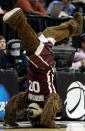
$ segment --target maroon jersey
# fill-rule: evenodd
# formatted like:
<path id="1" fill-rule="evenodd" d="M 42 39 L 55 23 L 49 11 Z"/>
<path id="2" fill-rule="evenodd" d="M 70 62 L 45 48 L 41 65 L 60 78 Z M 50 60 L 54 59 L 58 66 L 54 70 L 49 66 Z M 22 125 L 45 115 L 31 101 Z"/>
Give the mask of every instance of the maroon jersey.
<path id="1" fill-rule="evenodd" d="M 49 94 L 53 93 L 57 93 L 56 92 L 53 82 L 53 78 L 54 74 L 53 70 L 54 64 L 54 58 L 53 54 L 51 50 L 52 46 L 53 45 L 51 41 L 49 41 L 45 43 L 40 43 L 40 45 L 35 52 L 36 53 L 28 57 L 31 63 L 28 72 L 29 76 L 28 74 L 28 99 L 33 102 L 34 101 L 40 103 L 40 102 L 44 102 L 49 95 Z"/>

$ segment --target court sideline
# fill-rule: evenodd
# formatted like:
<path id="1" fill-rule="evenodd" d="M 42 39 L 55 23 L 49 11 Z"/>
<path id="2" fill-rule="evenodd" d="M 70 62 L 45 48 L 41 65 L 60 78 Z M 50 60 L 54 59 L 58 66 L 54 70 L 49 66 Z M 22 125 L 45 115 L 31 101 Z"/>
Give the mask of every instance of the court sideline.
<path id="1" fill-rule="evenodd" d="M 32 125 L 28 122 L 21 122 L 17 123 L 19 124 L 19 127 L 17 128 L 6 128 L 3 126 L 3 122 L 0 123 L 0 131 L 85 131 L 85 122 L 83 121 L 57 121 L 56 124 L 59 125 L 60 128 L 56 129 L 46 128 L 32 128 Z"/>

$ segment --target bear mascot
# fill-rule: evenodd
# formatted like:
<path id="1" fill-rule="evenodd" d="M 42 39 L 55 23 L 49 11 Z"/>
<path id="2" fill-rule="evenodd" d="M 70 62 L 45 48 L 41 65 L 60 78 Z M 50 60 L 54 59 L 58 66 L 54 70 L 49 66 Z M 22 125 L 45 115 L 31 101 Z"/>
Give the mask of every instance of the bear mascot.
<path id="1" fill-rule="evenodd" d="M 41 127 L 54 128 L 58 127 L 55 122 L 54 118 L 56 115 L 56 113 L 61 112 L 62 106 L 62 101 L 55 89 L 53 82 L 54 70 L 53 71 L 54 63 L 54 58 L 53 54 L 51 50 L 53 45 L 57 42 L 67 37 L 71 37 L 80 35 L 82 31 L 83 21 L 83 19 L 81 13 L 77 12 L 74 14 L 73 18 L 68 21 L 63 23 L 58 26 L 48 27 L 38 36 L 27 22 L 27 20 L 21 8 L 14 8 L 14 9 L 6 13 L 3 17 L 3 21 L 8 24 L 18 32 L 18 36 L 19 36 L 22 42 L 21 46 L 27 53 L 27 57 L 30 62 L 30 65 L 28 71 L 28 90 L 25 92 L 21 92 L 18 94 L 12 97 L 8 102 L 5 108 L 5 110 L 4 123 L 13 126 L 18 126 L 16 122 L 16 118 L 18 114 L 22 111 L 27 111 L 28 113 L 28 119 L 33 123 L 35 120 L 35 124 L 38 118 L 39 122 L 39 123 Z"/>

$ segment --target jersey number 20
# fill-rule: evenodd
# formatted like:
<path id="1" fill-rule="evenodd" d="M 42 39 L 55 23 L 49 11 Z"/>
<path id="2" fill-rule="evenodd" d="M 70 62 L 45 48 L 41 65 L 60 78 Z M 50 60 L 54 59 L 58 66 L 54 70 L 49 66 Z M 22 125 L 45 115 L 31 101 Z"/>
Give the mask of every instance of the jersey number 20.
<path id="1" fill-rule="evenodd" d="M 35 81 L 33 81 L 33 82 L 29 80 L 29 91 L 36 92 L 34 93 L 39 93 L 40 91 L 40 86 L 39 82 Z"/>

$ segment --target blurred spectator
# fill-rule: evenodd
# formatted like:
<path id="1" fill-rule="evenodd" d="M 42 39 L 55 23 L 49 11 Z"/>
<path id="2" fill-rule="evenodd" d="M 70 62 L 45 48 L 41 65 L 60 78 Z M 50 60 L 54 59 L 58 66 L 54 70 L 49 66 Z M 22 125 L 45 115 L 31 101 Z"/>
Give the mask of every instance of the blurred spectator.
<path id="1" fill-rule="evenodd" d="M 0 14 L 4 14 L 8 11 L 2 9 L 0 5 Z"/>
<path id="2" fill-rule="evenodd" d="M 76 8 L 72 3 L 73 0 L 62 0 L 62 1 L 64 4 L 63 12 L 64 11 L 70 16 L 71 16 Z"/>
<path id="3" fill-rule="evenodd" d="M 39 1 L 44 8 L 46 9 L 46 0 L 39 0 Z"/>
<path id="4" fill-rule="evenodd" d="M 39 1 L 46 10 L 47 10 L 48 5 L 54 0 L 39 0 Z M 62 0 L 57 0 L 60 1 Z"/>
<path id="5" fill-rule="evenodd" d="M 72 0 L 61 0 L 62 1 L 54 0 L 49 5 L 47 10 L 48 14 L 50 14 L 50 15 L 54 13 L 51 13 L 53 9 L 54 12 L 55 13 L 55 16 L 59 16 L 60 13 L 62 12 L 63 14 L 65 14 L 65 16 L 70 16 L 73 15 L 74 10 L 75 11 L 76 7 L 72 4 Z M 54 8 L 56 8 L 54 9 Z M 63 12 L 62 11 L 63 11 Z M 55 12 L 56 12 L 56 13 Z"/>
<path id="6" fill-rule="evenodd" d="M 71 64 L 71 59 L 70 57 L 70 61 L 66 62 L 68 61 L 66 60 L 62 57 L 63 58 L 60 57 L 61 55 L 60 56 L 56 58 L 56 54 L 55 57 L 55 68 L 59 71 L 60 70 L 61 72 L 61 70 L 66 68 L 63 67 L 67 67 L 71 66 L 72 62 Z M 70 49 L 72 45 L 72 38 L 66 38 L 56 43 L 56 45 L 54 45 L 58 48 L 57 49 L 61 48 L 59 49 L 68 49 L 69 48 Z M 60 52 L 62 55 L 62 50 Z M 57 50 L 55 54 L 59 53 L 57 52 Z M 64 56 L 64 51 L 63 54 Z M 54 52 L 55 52 L 55 51 L 54 50 Z M 63 69 L 61 69 L 61 68 L 62 68 Z"/>
<path id="7" fill-rule="evenodd" d="M 66 38 L 56 43 L 55 46 L 60 46 L 61 47 L 66 46 L 70 46 L 68 47 L 72 46 L 72 38 L 70 37 L 68 38 Z"/>
<path id="8" fill-rule="evenodd" d="M 21 41 L 17 39 L 13 39 L 7 42 L 7 48 L 5 53 L 2 49 L 0 52 L 0 68 L 3 69 L 7 69 L 12 70 L 14 71 L 18 81 L 19 86 L 19 90 L 22 91 L 24 91 L 27 87 L 27 71 L 29 64 L 28 60 L 22 51 L 21 53 L 20 50 L 20 45 Z"/>
<path id="9" fill-rule="evenodd" d="M 70 46 L 68 47 L 72 46 L 72 38 L 70 36 L 69 39 L 67 43 L 67 46 Z"/>
<path id="10" fill-rule="evenodd" d="M 54 0 L 49 4 L 47 11 L 50 16 L 51 14 L 51 10 L 52 12 L 53 5 L 58 4 L 59 7 L 59 3 L 61 5 L 64 3 L 62 1 Z M 56 13 L 57 13 L 57 12 L 56 11 Z"/>
<path id="11" fill-rule="evenodd" d="M 81 33 L 80 40 L 80 48 L 78 48 L 78 52 L 83 53 L 85 53 L 85 33 L 83 33 L 82 35 Z"/>
<path id="12" fill-rule="evenodd" d="M 14 8 L 19 7 L 25 12 L 31 12 L 42 15 L 47 15 L 47 12 L 46 11 L 40 3 L 40 2 L 37 1 L 39 0 L 17 0 L 15 5 Z"/>
<path id="13" fill-rule="evenodd" d="M 48 5 L 54 0 L 45 0 L 46 2 L 46 7 L 48 7 Z"/>
<path id="14" fill-rule="evenodd" d="M 6 46 L 6 40 L 4 36 L 0 35 L 0 50 L 4 50 L 5 52 Z"/>
<path id="15" fill-rule="evenodd" d="M 76 0 L 78 1 L 74 0 L 73 3 L 76 7 L 77 11 L 78 10 L 80 11 L 78 12 L 85 13 L 85 0 Z"/>
<path id="16" fill-rule="evenodd" d="M 74 63 L 72 64 L 72 68 L 75 69 L 80 69 L 80 68 L 84 69 L 85 72 L 85 33 L 83 33 L 80 37 L 80 43 L 81 47 L 79 48 L 78 49 L 76 53 L 75 54 L 74 59 Z"/>
<path id="17" fill-rule="evenodd" d="M 80 2 L 85 3 L 85 0 L 73 0 L 73 2 Z"/>

